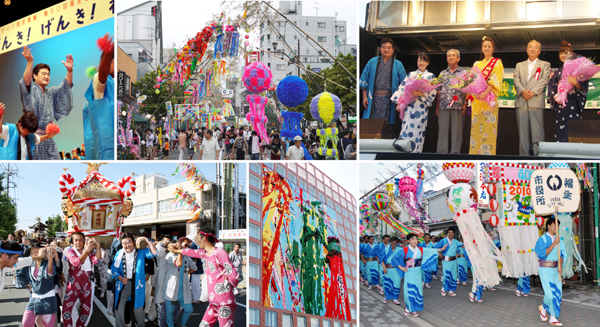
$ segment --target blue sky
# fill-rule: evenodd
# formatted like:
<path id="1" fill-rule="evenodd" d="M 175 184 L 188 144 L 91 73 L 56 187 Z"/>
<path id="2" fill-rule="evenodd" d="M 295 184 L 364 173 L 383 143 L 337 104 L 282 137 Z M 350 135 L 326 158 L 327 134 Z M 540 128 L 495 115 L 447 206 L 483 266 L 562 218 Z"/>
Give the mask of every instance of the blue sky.
<path id="1" fill-rule="evenodd" d="M 17 184 L 17 189 L 11 189 L 10 197 L 17 198 L 18 221 L 17 229 L 24 229 L 35 223 L 35 218 L 40 216 L 44 222 L 49 216 L 62 213 L 60 206 L 61 198 L 58 181 L 63 172 L 63 168 L 69 168 L 68 172 L 72 175 L 76 182 L 82 181 L 86 176 L 87 165 L 77 161 L 68 162 L 64 161 L 59 163 L 36 163 L 32 164 L 26 163 L 10 164 L 12 169 L 17 168 L 19 177 L 17 181 L 11 176 L 11 185 L 14 180 Z M 109 180 L 116 182 L 121 178 L 136 173 L 137 175 L 155 173 L 166 175 L 170 185 L 185 181 L 185 178 L 172 175 L 176 168 L 176 163 L 141 163 L 112 163 L 100 166 L 99 171 Z M 216 164 L 212 163 L 208 164 L 198 163 L 196 165 L 208 180 L 214 181 L 216 174 Z M 240 185 L 247 186 L 247 164 L 240 164 Z M 2 171 L 6 170 L 7 163 L 2 163 Z M 1 182 L 6 186 L 6 179 Z"/>

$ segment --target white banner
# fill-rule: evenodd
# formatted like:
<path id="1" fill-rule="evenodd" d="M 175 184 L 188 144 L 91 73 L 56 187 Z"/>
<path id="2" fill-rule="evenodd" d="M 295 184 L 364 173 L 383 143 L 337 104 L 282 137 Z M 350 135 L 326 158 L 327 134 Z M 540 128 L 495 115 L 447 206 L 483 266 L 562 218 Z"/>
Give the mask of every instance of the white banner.
<path id="1" fill-rule="evenodd" d="M 547 215 L 555 213 L 555 207 L 557 207 L 559 213 L 574 212 L 578 209 L 580 198 L 580 187 L 576 174 L 570 169 L 560 168 L 550 169 L 537 170 L 532 174 L 529 187 L 532 195 L 532 204 L 535 210 L 538 215 Z"/>
<path id="2" fill-rule="evenodd" d="M 222 240 L 232 239 L 236 240 L 241 239 L 247 239 L 248 237 L 247 229 L 234 229 L 232 230 L 220 230 L 219 233 L 219 239 Z"/>

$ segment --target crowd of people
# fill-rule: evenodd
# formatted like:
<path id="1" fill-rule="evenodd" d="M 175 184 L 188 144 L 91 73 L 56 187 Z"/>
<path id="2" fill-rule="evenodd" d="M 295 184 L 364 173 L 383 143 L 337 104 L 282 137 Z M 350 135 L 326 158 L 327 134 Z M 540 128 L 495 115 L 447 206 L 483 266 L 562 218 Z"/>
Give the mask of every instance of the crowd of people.
<path id="1" fill-rule="evenodd" d="M 162 142 L 159 142 L 157 134 L 153 129 L 146 129 L 145 134 L 141 135 L 134 129 L 132 133 L 132 145 L 129 151 L 138 159 L 143 159 L 153 160 L 175 158 L 170 153 L 174 151 L 178 155 L 177 160 L 304 160 L 308 153 L 312 159 L 321 160 L 356 160 L 357 156 L 356 134 L 355 129 L 342 129 L 336 144 L 330 141 L 323 145 L 317 135 L 317 129 L 307 129 L 302 136 L 297 136 L 293 139 L 287 140 L 281 136 L 280 131 L 275 129 L 268 131 L 269 143 L 261 139 L 256 131 L 249 126 L 235 127 L 225 125 L 211 129 L 204 127 L 197 129 L 181 129 L 172 131 L 171 136 L 162 133 Z M 320 148 L 335 149 L 335 152 L 319 151 Z"/>
<path id="2" fill-rule="evenodd" d="M 463 120 L 470 107 L 471 131 L 469 143 L 469 154 L 495 155 L 497 148 L 499 101 L 492 108 L 486 98 L 491 92 L 497 100 L 502 88 L 504 76 L 504 67 L 501 59 L 494 57 L 495 43 L 491 37 L 483 37 L 481 44 L 481 60 L 475 62 L 472 67 L 478 67 L 489 86 L 481 94 L 465 94 L 452 85 L 465 70 L 459 66 L 460 58 L 460 51 L 452 48 L 446 52 L 448 68 L 440 72 L 441 88 L 424 93 L 418 90 L 411 90 L 411 95 L 417 98 L 404 108 L 399 137 L 414 142 L 414 152 L 422 152 L 429 111 L 435 102 L 439 128 L 437 144 L 437 153 L 460 153 L 463 141 Z M 588 81 L 579 81 L 571 75 L 568 80 L 574 87 L 574 91 L 567 95 L 568 106 L 564 107 L 558 98 L 558 86 L 564 66 L 551 72 L 550 63 L 539 59 L 542 46 L 540 42 L 532 39 L 527 46 L 527 55 L 528 59 L 516 65 L 513 80 L 516 93 L 515 103 L 520 155 L 535 155 L 539 153 L 537 144 L 544 141 L 543 111 L 546 103 L 545 94 L 555 121 L 554 136 L 555 142 L 569 142 L 569 120 L 581 120 L 587 98 Z M 429 54 L 419 53 L 417 60 L 417 70 L 407 74 L 403 64 L 393 57 L 395 45 L 392 39 L 384 38 L 380 44 L 380 56 L 372 58 L 366 66 L 361 76 L 360 85 L 363 95 L 364 119 L 386 119 L 390 125 L 398 124 L 397 101 L 404 92 L 407 80 L 417 78 L 431 81 L 436 77 L 426 69 L 430 62 Z M 558 50 L 558 55 L 563 64 L 566 60 L 577 58 L 569 42 L 563 40 Z"/>
<path id="3" fill-rule="evenodd" d="M 134 325 L 143 326 L 150 320 L 161 327 L 185 326 L 194 309 L 191 303 L 209 302 L 201 323 L 202 327 L 213 326 L 218 322 L 220 326 L 233 326 L 236 303 L 237 286 L 243 279 L 242 268 L 245 263 L 240 252 L 240 244 L 235 244 L 231 253 L 225 252 L 213 229 L 203 225 L 195 236 L 174 238 L 166 235 L 154 240 L 124 232 L 110 244 L 104 244 L 79 232 L 72 233 L 66 243 L 65 238 L 17 239 L 11 233 L 5 241 L 0 241 L 0 293 L 4 288 L 6 275 L 14 274 L 15 287 L 29 289 L 30 299 L 23 315 L 22 323 L 24 327 L 42 326 L 46 327 L 63 326 L 87 326 L 93 315 L 94 299 L 97 289 L 101 298 L 106 298 L 107 314 L 115 316 L 116 326 L 121 327 Z"/>
<path id="4" fill-rule="evenodd" d="M 437 279 L 439 267 L 438 256 L 441 260 L 442 276 L 441 296 L 457 296 L 457 285 L 467 286 L 468 270 L 472 268 L 461 237 L 456 240 L 454 226 L 446 229 L 446 237 L 438 239 L 426 232 L 423 237 L 424 241 L 419 243 L 417 234 L 410 233 L 405 239 L 383 235 L 381 243 L 375 244 L 373 235 L 363 235 L 359 248 L 360 260 L 361 283 L 370 289 L 379 289 L 384 298 L 383 303 L 386 304 L 390 301 L 400 306 L 400 289 L 404 288 L 405 315 L 418 316 L 424 307 L 423 287 L 431 289 L 432 280 Z M 538 272 L 544 293 L 543 303 L 539 307 L 540 318 L 556 326 L 563 326 L 558 320 L 562 295 L 562 284 L 559 279 L 566 256 L 564 245 L 556 235 L 559 223 L 554 218 L 548 217 L 545 224 L 547 232 L 540 236 L 534 249 L 539 261 L 539 268 Z M 470 302 L 482 303 L 483 290 L 495 291 L 494 287 L 485 287 L 473 281 L 469 296 Z M 520 277 L 515 295 L 519 297 L 528 297 L 530 290 L 530 277 Z M 435 250 L 434 267 L 421 268 L 427 265 L 427 251 Z M 487 232 L 494 245 L 500 248 L 501 244 L 497 233 Z M 560 241 L 561 255 L 556 251 Z"/>

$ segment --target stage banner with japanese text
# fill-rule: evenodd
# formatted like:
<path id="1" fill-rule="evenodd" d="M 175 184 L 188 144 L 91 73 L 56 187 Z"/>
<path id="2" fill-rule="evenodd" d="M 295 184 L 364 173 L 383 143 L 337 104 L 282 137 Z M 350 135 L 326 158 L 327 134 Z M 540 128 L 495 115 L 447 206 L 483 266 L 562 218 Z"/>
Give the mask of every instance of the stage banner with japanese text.
<path id="1" fill-rule="evenodd" d="M 19 19 L 9 24 L 0 27 L 0 54 L 17 49 L 20 49 L 27 45 L 31 44 L 87 26 L 107 19 L 114 18 L 114 0 L 68 0 L 52 6 L 33 14 Z"/>

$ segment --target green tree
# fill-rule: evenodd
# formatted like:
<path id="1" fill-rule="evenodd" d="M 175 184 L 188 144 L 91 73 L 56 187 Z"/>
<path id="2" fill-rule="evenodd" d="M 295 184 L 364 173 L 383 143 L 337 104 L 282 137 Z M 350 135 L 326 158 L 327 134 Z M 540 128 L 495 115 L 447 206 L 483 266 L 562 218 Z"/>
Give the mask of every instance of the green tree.
<path id="1" fill-rule="evenodd" d="M 49 237 L 55 237 L 57 232 L 62 232 L 66 230 L 67 228 L 67 224 L 62 218 L 60 214 L 56 214 L 56 215 L 48 217 L 47 222 L 47 230 L 46 230 Z"/>
<path id="2" fill-rule="evenodd" d="M 325 79 L 314 74 L 311 74 L 318 87 L 313 83 L 308 75 L 309 73 L 302 74 L 301 78 L 306 81 L 309 89 L 309 94 L 307 100 L 301 105 L 295 108 L 295 111 L 302 112 L 307 120 L 313 120 L 310 111 L 310 107 L 311 99 L 320 93 L 326 91 L 339 97 L 342 105 L 342 114 L 356 115 L 356 108 L 357 94 L 350 91 L 356 89 L 356 84 L 344 69 L 336 62 L 332 66 L 321 71 L 320 75 L 327 79 L 343 86 L 343 88 L 330 82 L 325 85 Z M 340 53 L 337 58 L 339 62 L 351 72 L 356 72 L 356 58 L 351 54 L 344 55 Z M 309 65 L 307 69 L 312 69 Z"/>
<path id="3" fill-rule="evenodd" d="M 185 91 L 185 87 L 169 80 L 162 83 L 159 94 L 156 94 L 156 90 L 153 86 L 157 84 L 156 79 L 158 75 L 158 71 L 153 71 L 146 74 L 134 84 L 135 92 L 147 97 L 139 108 L 139 112 L 144 115 L 147 114 L 153 115 L 154 119 L 158 122 L 163 117 L 167 116 L 167 111 L 165 102 L 170 101 L 174 104 L 180 103 Z"/>
<path id="4" fill-rule="evenodd" d="M 17 213 L 16 206 L 12 199 L 8 195 L 5 191 L 4 182 L 5 177 L 4 174 L 0 174 L 0 237 L 6 239 L 9 233 L 14 233 L 16 229 L 17 217 Z"/>

